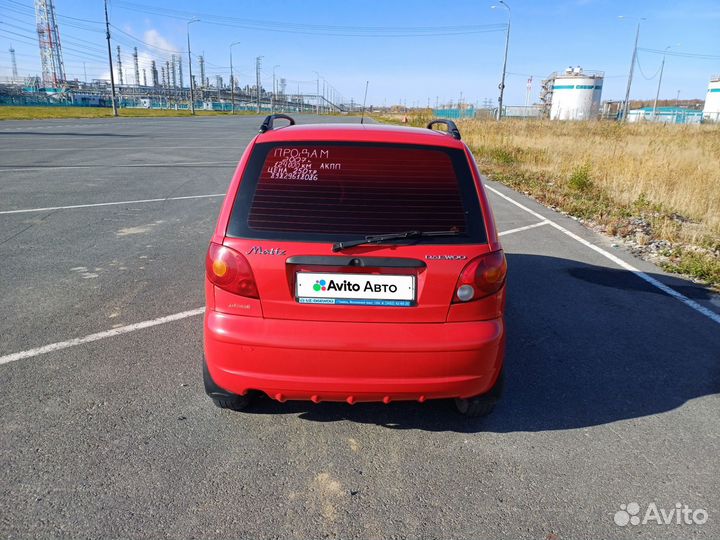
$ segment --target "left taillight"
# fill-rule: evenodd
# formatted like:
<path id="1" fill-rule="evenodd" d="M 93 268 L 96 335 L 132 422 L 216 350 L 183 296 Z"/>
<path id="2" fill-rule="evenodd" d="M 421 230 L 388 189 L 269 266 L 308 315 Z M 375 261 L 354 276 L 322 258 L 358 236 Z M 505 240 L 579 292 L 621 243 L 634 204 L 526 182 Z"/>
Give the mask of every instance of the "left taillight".
<path id="1" fill-rule="evenodd" d="M 499 291 L 505 282 L 507 267 L 506 259 L 502 250 L 498 250 L 478 257 L 470 261 L 465 267 L 461 273 L 456 285 L 453 303 L 464 303 L 486 297 Z"/>
<path id="2" fill-rule="evenodd" d="M 247 260 L 243 255 L 232 249 L 216 243 L 211 243 L 206 256 L 206 275 L 210 282 L 222 289 L 231 293 L 250 298 L 259 298 L 257 287 L 252 270 Z"/>

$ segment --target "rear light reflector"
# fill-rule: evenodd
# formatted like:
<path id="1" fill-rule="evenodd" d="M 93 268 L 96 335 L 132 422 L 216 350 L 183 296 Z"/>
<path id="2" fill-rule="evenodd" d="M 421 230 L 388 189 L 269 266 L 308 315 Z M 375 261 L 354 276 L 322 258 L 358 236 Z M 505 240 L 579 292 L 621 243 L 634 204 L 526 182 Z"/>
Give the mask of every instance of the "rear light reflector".
<path id="1" fill-rule="evenodd" d="M 453 303 L 462 303 L 480 299 L 495 293 L 500 290 L 504 283 L 507 270 L 507 264 L 503 251 L 499 250 L 494 252 L 483 255 L 471 260 L 465 267 L 461 273 L 456 286 Z"/>
<path id="2" fill-rule="evenodd" d="M 219 244 L 211 243 L 206 258 L 206 273 L 208 280 L 216 286 L 231 293 L 250 298 L 260 298 L 250 265 L 246 258 L 235 250 Z"/>

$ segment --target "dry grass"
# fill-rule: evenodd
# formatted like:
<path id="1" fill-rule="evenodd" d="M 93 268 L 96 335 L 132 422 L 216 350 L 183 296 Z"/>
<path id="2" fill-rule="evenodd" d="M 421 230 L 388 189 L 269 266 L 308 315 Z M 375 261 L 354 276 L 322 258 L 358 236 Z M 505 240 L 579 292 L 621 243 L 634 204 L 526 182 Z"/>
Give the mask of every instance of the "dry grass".
<path id="1" fill-rule="evenodd" d="M 505 120 L 499 123 L 491 120 L 462 120 L 457 122 L 464 139 L 473 151 L 481 171 L 495 179 L 530 194 L 544 203 L 591 222 L 609 234 L 629 237 L 641 246 L 661 240 L 660 261 L 668 269 L 685 273 L 718 287 L 720 283 L 720 125 L 675 125 L 625 124 L 610 122 L 564 122 Z M 430 115 L 416 115 L 409 119 L 412 125 L 425 125 Z"/>

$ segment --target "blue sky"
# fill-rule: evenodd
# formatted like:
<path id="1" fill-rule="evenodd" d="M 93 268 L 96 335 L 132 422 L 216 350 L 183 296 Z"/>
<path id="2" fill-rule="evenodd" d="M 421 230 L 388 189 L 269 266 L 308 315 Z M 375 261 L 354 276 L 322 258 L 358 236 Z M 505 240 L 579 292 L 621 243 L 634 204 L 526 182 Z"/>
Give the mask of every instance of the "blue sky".
<path id="1" fill-rule="evenodd" d="M 204 52 L 210 76 L 229 76 L 229 44 L 238 40 L 242 44 L 233 48 L 235 70 L 241 84 L 254 82 L 254 58 L 263 55 L 263 84 L 270 88 L 273 65 L 278 76 L 288 79 L 288 91 L 314 91 L 316 70 L 346 99 L 361 100 L 366 79 L 370 81 L 368 101 L 377 105 L 405 102 L 410 106 L 459 100 L 482 103 L 485 98 L 496 100 L 504 43 L 503 30 L 455 35 L 419 35 L 391 37 L 381 34 L 407 34 L 406 27 L 479 27 L 506 23 L 507 10 L 491 8 L 494 0 L 416 1 L 343 0 L 267 1 L 110 0 L 111 23 L 125 33 L 112 30 L 123 50 L 123 61 L 131 78 L 131 45 L 138 45 L 143 66 L 152 58 L 164 62 L 171 50 L 186 51 L 186 23 L 181 12 L 196 14 L 202 21 L 191 25 L 193 54 Z M 541 80 L 552 71 L 562 70 L 570 64 L 606 72 L 603 99 L 618 99 L 624 96 L 637 18 L 646 17 L 641 27 L 640 48 L 663 49 L 670 44 L 676 51 L 719 56 L 715 60 L 668 56 L 660 98 L 695 98 L 704 98 L 710 74 L 720 73 L 720 0 L 631 1 L 605 0 L 558 0 L 550 1 L 506 0 L 512 10 L 512 21 L 506 97 L 507 104 L 524 104 L 528 76 L 533 75 L 532 101 L 536 101 Z M 89 79 L 108 76 L 103 26 L 102 0 L 55 0 L 68 76 L 84 79 L 83 62 Z M 40 72 L 35 34 L 32 0 L 0 0 L 0 77 L 10 76 L 9 46 L 13 43 L 21 76 Z M 654 97 L 661 56 L 641 51 L 631 97 L 647 99 Z M 392 27 L 398 30 L 336 30 L 327 26 L 366 27 Z M 261 28 L 267 22 L 275 29 L 294 30 L 286 33 Z M 211 19 L 208 15 L 244 20 Z M 187 81 L 187 56 L 185 52 L 185 77 Z M 359 37 L 351 34 L 373 34 Z"/>

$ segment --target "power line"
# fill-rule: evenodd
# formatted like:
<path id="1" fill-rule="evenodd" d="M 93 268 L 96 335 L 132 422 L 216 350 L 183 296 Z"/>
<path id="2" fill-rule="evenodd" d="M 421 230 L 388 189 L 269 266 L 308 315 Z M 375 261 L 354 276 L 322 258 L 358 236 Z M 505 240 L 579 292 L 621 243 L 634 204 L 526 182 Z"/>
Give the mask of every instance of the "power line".
<path id="1" fill-rule="evenodd" d="M 650 80 L 654 79 L 660 72 L 661 68 L 660 66 L 658 69 L 653 76 L 649 77 L 647 77 L 642 68 L 640 63 L 639 56 L 639 54 L 636 59 L 637 65 L 639 70 L 641 74 L 645 80 Z"/>
<path id="2" fill-rule="evenodd" d="M 643 48 L 638 48 L 639 51 L 662 55 L 690 58 L 702 59 L 715 60 L 720 59 L 720 55 L 715 55 L 700 53 L 689 53 L 677 51 L 667 51 L 655 49 Z"/>
<path id="3" fill-rule="evenodd" d="M 117 8 L 126 10 L 178 19 L 187 20 L 194 16 L 201 17 L 204 23 L 233 27 L 285 33 L 347 37 L 412 37 L 461 35 L 505 31 L 507 24 L 478 25 L 403 27 L 361 27 L 305 24 L 274 21 L 253 20 L 202 13 L 189 12 L 180 10 L 162 9 L 119 0 L 114 3 Z"/>

